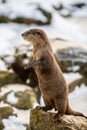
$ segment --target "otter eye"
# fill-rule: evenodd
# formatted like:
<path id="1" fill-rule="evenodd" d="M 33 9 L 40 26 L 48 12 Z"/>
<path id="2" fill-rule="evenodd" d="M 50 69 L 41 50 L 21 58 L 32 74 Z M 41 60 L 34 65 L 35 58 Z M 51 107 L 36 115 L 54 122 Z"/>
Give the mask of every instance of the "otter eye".
<path id="1" fill-rule="evenodd" d="M 40 35 L 40 32 L 37 32 L 38 35 Z"/>
<path id="2" fill-rule="evenodd" d="M 30 32 L 27 32 L 27 34 L 30 34 Z"/>

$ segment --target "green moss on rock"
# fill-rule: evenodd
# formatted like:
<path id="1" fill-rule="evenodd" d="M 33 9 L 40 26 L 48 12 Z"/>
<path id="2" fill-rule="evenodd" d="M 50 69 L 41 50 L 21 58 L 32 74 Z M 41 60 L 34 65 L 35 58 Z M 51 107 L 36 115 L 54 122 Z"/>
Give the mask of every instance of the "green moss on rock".
<path id="1" fill-rule="evenodd" d="M 10 116 L 8 115 L 13 115 L 13 111 L 12 107 L 8 106 L 4 107 L 0 107 L 0 113 L 1 119 L 8 118 Z"/>
<path id="2" fill-rule="evenodd" d="M 8 71 L 0 71 L 0 87 L 1 87 L 7 84 L 17 83 L 21 83 L 21 82 L 17 75 L 13 73 L 9 73 Z"/>
<path id="3" fill-rule="evenodd" d="M 41 111 L 43 110 L 32 109 L 30 113 L 30 124 L 31 130 L 80 130 L 84 129 L 82 130 L 87 130 L 87 119 L 86 119 L 82 117 L 75 116 L 69 115 L 64 115 L 62 118 L 61 122 L 59 123 L 58 124 L 53 122 L 52 119 L 54 115 L 54 113 L 47 112 Z"/>
<path id="4" fill-rule="evenodd" d="M 36 96 L 35 92 L 31 89 L 32 90 L 27 89 L 23 91 L 13 92 L 15 93 L 15 97 L 18 98 L 18 102 L 14 104 L 14 103 L 9 102 L 7 99 L 8 95 L 14 91 L 12 91 L 8 92 L 4 95 L 0 97 L 0 101 L 4 101 L 6 103 L 10 104 L 10 105 L 15 107 L 19 109 L 29 109 L 33 107 L 33 103 L 36 102 Z"/>

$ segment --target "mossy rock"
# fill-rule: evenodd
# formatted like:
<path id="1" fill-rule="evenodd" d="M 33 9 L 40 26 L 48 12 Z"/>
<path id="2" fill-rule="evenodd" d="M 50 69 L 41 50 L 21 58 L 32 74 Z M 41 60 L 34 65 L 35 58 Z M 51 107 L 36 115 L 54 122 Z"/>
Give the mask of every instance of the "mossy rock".
<path id="1" fill-rule="evenodd" d="M 72 5 L 76 7 L 81 8 L 87 4 L 83 2 L 79 2 L 72 4 Z"/>
<path id="2" fill-rule="evenodd" d="M 62 3 L 59 4 L 59 2 L 57 5 L 53 5 L 53 8 L 58 11 L 64 8 Z"/>
<path id="3" fill-rule="evenodd" d="M 87 63 L 84 63 L 84 64 L 80 66 L 79 73 L 85 77 L 87 78 Z"/>
<path id="4" fill-rule="evenodd" d="M 79 48 L 69 47 L 70 48 L 66 48 L 58 50 L 57 50 L 55 54 L 57 59 L 58 59 L 59 63 L 60 66 L 63 72 L 72 72 L 72 70 L 68 70 L 68 67 L 72 67 L 75 66 L 75 65 L 80 67 L 81 68 L 76 71 L 77 72 L 78 72 L 85 77 L 87 77 L 87 51 L 86 51 L 83 49 Z"/>
<path id="5" fill-rule="evenodd" d="M 8 16 L 1 14 L 0 17 L 0 23 L 6 23 L 11 22 L 23 24 L 29 24 L 27 25 L 31 24 L 44 25 L 50 24 L 52 19 L 52 15 L 51 12 L 46 11 L 46 10 L 41 7 L 40 8 L 37 4 L 37 10 L 39 10 L 41 12 L 44 17 L 46 17 L 47 20 L 45 21 L 42 20 L 44 19 L 39 20 L 41 19 L 36 19 L 31 17 L 27 17 L 27 18 L 23 16 L 21 17 L 22 16 L 18 16 L 15 18 L 11 18 Z"/>
<path id="6" fill-rule="evenodd" d="M 11 106 L 6 106 L 4 107 L 0 107 L 0 113 L 1 119 L 7 118 L 11 115 L 13 115 L 13 110 Z"/>
<path id="7" fill-rule="evenodd" d="M 1 15 L 0 16 L 0 23 L 6 23 L 10 22 L 10 20 L 7 16 Z"/>
<path id="8" fill-rule="evenodd" d="M 43 110 L 32 109 L 30 113 L 30 124 L 31 130 L 87 130 L 87 119 L 84 118 L 84 117 L 69 115 L 65 115 L 61 117 L 61 121 L 60 123 L 56 123 L 52 120 L 54 116 L 54 113 L 47 112 L 41 111 Z"/>
<path id="9" fill-rule="evenodd" d="M 65 9 L 66 10 L 61 10 L 59 13 L 60 15 L 66 18 L 68 18 L 72 16 L 71 12 L 69 10 Z"/>
<path id="10" fill-rule="evenodd" d="M 7 84 L 17 83 L 21 83 L 21 82 L 17 75 L 13 73 L 10 73 L 6 71 L 0 71 L 0 87 L 1 87 Z"/>
<path id="11" fill-rule="evenodd" d="M 30 126 L 26 124 L 27 125 L 23 125 L 26 127 L 26 130 L 31 130 Z"/>
<path id="12" fill-rule="evenodd" d="M 69 72 L 68 67 L 71 67 L 72 66 L 72 62 L 67 60 L 65 61 L 66 60 L 63 61 L 62 59 L 60 62 L 59 60 L 59 65 L 63 72 Z"/>
<path id="13" fill-rule="evenodd" d="M 11 91 L 5 94 L 4 96 L 0 97 L 0 100 L 5 102 L 6 103 L 7 103 L 19 109 L 29 109 L 33 107 L 33 103 L 36 102 L 36 96 L 35 92 L 31 89 L 32 90 L 27 89 L 23 91 L 14 92 L 15 96 L 18 100 L 18 102 L 17 103 L 13 103 L 7 100 L 8 95 L 12 93 L 14 91 Z"/>
<path id="14" fill-rule="evenodd" d="M 3 130 L 4 127 L 2 121 L 1 114 L 0 116 L 0 130 Z"/>
<path id="15" fill-rule="evenodd" d="M 36 102 L 36 93 L 35 95 L 34 91 L 30 90 L 26 90 L 22 92 L 20 91 L 16 93 L 15 94 L 15 95 L 18 99 L 18 103 L 14 106 L 20 109 L 28 109 L 33 107 L 33 103 Z"/>
<path id="16" fill-rule="evenodd" d="M 74 87 L 79 86 L 80 88 L 81 84 L 83 84 L 87 85 L 87 78 L 85 77 L 82 78 L 78 79 L 69 84 L 69 92 L 71 92 L 76 88 Z"/>

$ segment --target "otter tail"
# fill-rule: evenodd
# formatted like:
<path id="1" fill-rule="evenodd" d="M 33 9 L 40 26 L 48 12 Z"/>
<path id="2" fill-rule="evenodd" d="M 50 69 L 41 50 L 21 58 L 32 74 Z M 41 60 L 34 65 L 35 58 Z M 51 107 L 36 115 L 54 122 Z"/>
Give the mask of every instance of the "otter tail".
<path id="1" fill-rule="evenodd" d="M 69 103 L 68 101 L 66 110 L 65 114 L 70 115 L 81 116 L 86 118 L 87 120 L 87 118 L 83 113 L 72 110 L 69 105 Z"/>

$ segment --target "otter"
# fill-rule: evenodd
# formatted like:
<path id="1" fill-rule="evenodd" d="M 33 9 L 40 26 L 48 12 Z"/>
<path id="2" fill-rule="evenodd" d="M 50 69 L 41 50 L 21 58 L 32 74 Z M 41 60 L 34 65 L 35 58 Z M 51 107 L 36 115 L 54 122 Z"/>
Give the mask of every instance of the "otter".
<path id="1" fill-rule="evenodd" d="M 25 69 L 32 67 L 35 69 L 36 74 L 38 78 L 39 87 L 45 103 L 45 106 L 41 106 L 37 108 L 44 110 L 45 111 L 50 110 L 54 108 L 57 112 L 58 111 L 55 115 L 53 120 L 55 121 L 53 122 L 57 122 L 61 121 L 61 117 L 65 114 L 78 116 L 82 116 L 86 118 L 87 118 L 85 115 L 79 112 L 72 110 L 69 105 L 68 96 L 68 86 L 61 70 L 54 56 L 53 51 L 47 36 L 45 32 L 43 30 L 39 29 L 30 29 L 22 34 L 22 37 L 26 40 L 32 43 L 34 49 L 33 50 L 33 61 L 26 66 L 25 65 Z"/>

